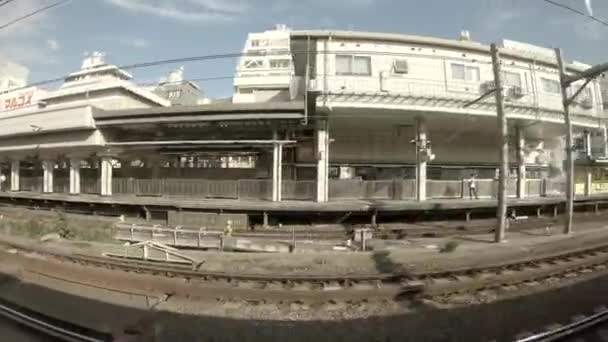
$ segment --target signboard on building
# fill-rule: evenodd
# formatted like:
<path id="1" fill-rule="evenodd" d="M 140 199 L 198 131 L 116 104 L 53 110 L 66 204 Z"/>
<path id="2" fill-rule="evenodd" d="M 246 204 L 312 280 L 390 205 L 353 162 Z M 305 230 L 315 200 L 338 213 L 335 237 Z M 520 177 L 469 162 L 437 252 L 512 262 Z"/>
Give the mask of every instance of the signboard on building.
<path id="1" fill-rule="evenodd" d="M 28 88 L 0 94 L 0 111 L 6 111 L 24 108 L 37 104 L 38 100 L 44 91 L 40 90 L 35 87 L 30 87 L 32 88 Z"/>

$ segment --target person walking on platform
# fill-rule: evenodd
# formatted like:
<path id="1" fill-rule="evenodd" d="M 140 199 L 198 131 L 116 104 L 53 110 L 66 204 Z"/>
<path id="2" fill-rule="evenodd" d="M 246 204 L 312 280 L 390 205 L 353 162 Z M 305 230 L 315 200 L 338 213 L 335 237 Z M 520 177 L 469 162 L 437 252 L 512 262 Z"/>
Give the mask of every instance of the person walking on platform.
<path id="1" fill-rule="evenodd" d="M 473 195 L 475 199 L 479 199 L 476 187 L 476 174 L 471 174 L 470 178 L 467 180 L 469 191 L 469 196 L 472 201 L 473 197 Z"/>
<path id="2" fill-rule="evenodd" d="M 5 181 L 6 183 L 6 176 L 2 173 L 0 173 L 0 191 L 5 191 L 4 186 Z"/>

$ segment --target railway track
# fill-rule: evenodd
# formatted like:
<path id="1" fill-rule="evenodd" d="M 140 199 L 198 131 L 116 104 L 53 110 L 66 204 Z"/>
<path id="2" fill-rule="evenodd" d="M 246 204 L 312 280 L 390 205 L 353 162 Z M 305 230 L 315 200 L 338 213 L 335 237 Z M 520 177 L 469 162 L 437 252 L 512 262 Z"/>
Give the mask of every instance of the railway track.
<path id="1" fill-rule="evenodd" d="M 608 336 L 605 335 L 608 328 L 608 309 L 605 307 L 598 307 L 592 314 L 576 316 L 572 318 L 572 322 L 565 324 L 554 324 L 545 328 L 539 332 L 531 333 L 522 333 L 516 338 L 516 342 L 537 342 L 560 341 L 564 340 L 585 342 L 586 341 L 608 341 Z"/>
<path id="2" fill-rule="evenodd" d="M 280 294 L 277 298 L 296 301 L 317 296 L 330 300 L 365 301 L 372 299 L 392 299 L 425 298 L 437 301 L 449 301 L 452 296 L 484 291 L 516 289 L 520 285 L 530 286 L 548 279 L 571 279 L 578 276 L 605 271 L 608 267 L 608 244 L 600 245 L 563 253 L 498 264 L 436 272 L 411 273 L 407 272 L 347 275 L 294 275 L 276 274 L 266 275 L 239 273 L 211 272 L 196 269 L 183 265 L 168 265 L 157 262 L 76 254 L 66 254 L 53 251 L 37 249 L 11 243 L 1 242 L 4 247 L 25 255 L 38 254 L 48 259 L 91 267 L 184 280 L 217 287 L 225 287 L 235 290 L 258 291 L 258 298 L 263 298 L 265 293 L 270 297 Z"/>
<path id="3" fill-rule="evenodd" d="M 2 317 L 39 332 L 46 336 L 60 341 L 73 342 L 103 342 L 112 340 L 110 335 L 98 332 L 72 324 L 68 322 L 62 321 L 28 310 L 7 302 L 1 300 L 0 305 L 0 317 Z"/>

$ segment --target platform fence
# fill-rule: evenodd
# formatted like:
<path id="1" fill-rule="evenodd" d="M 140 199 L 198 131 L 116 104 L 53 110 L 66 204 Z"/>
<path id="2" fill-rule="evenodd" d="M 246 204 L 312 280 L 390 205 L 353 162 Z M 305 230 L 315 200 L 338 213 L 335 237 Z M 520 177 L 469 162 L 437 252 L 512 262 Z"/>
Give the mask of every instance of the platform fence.
<path id="1" fill-rule="evenodd" d="M 206 198 L 260 200 L 272 200 L 272 181 L 267 179 L 213 180 L 207 179 L 175 178 L 143 179 L 114 177 L 112 181 L 112 194 L 127 194 L 141 196 Z M 412 179 L 372 180 L 351 180 L 329 179 L 329 200 L 366 200 L 411 200 L 416 198 L 416 181 Z M 468 180 L 440 180 L 432 179 L 427 181 L 427 199 L 470 199 Z M 313 201 L 316 196 L 316 180 L 284 180 L 282 184 L 282 200 L 290 200 Z M 526 197 L 534 197 L 564 195 L 564 183 L 549 179 L 527 179 L 525 186 Z M 475 181 L 478 199 L 496 199 L 498 191 L 498 179 L 478 179 Z M 100 181 L 91 175 L 81 177 L 81 194 L 100 194 Z M 20 190 L 36 192 L 42 192 L 42 177 L 20 177 Z M 54 177 L 53 191 L 57 193 L 69 193 L 69 176 Z M 509 197 L 517 197 L 517 179 L 509 179 L 507 183 L 507 192 Z M 608 193 L 608 184 L 594 184 L 593 193 Z"/>

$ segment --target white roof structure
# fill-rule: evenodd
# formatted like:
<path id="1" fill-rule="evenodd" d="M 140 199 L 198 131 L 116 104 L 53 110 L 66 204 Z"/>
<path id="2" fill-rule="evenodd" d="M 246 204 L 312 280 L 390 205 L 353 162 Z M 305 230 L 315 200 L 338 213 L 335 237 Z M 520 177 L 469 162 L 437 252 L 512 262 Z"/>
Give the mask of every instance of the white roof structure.
<path id="1" fill-rule="evenodd" d="M 0 56 L 0 93 L 9 90 L 9 89 L 22 87 L 26 85 L 29 75 L 29 69 L 24 66 L 14 63 L 5 59 Z"/>
<path id="2" fill-rule="evenodd" d="M 100 52 L 93 52 L 82 61 L 81 70 L 70 74 L 66 77 L 65 82 L 58 90 L 50 92 L 40 100 L 47 100 L 89 92 L 121 88 L 148 101 L 161 106 L 169 106 L 170 102 L 144 88 L 139 87 L 129 80 L 132 80 L 132 75 L 115 65 L 107 64 L 105 60 L 105 54 Z"/>

